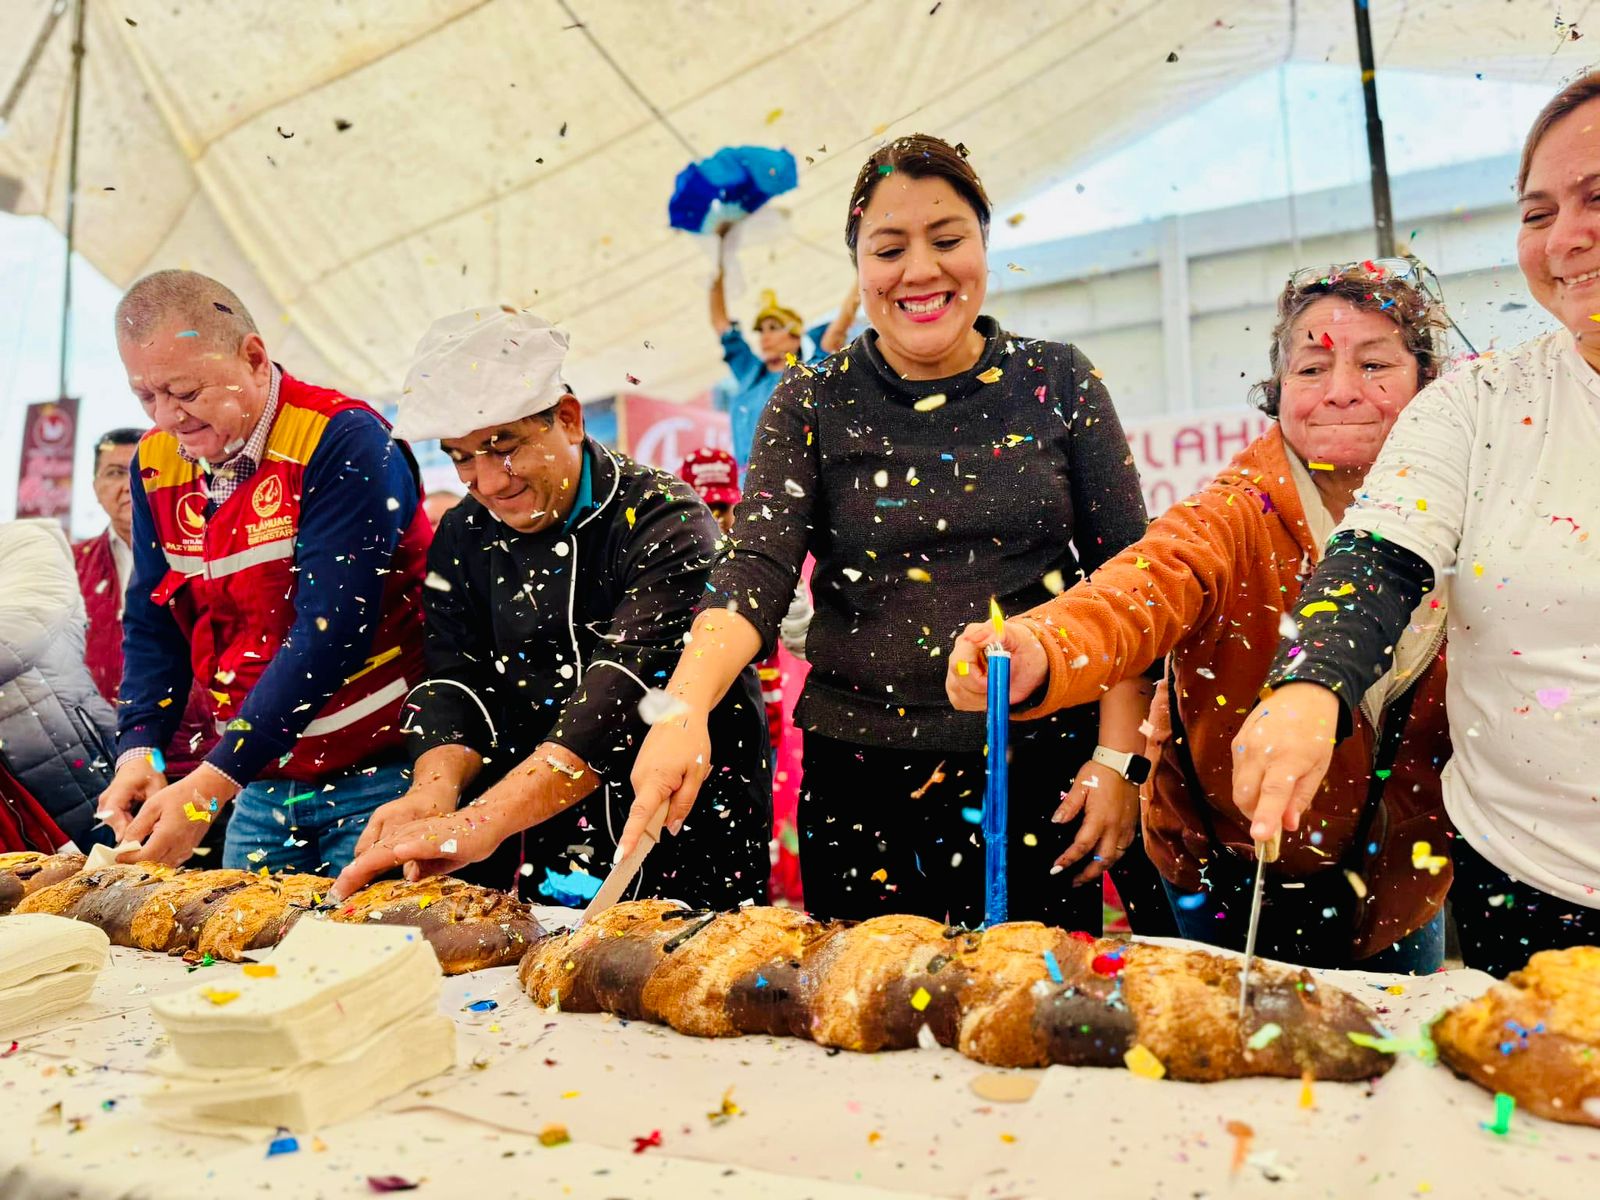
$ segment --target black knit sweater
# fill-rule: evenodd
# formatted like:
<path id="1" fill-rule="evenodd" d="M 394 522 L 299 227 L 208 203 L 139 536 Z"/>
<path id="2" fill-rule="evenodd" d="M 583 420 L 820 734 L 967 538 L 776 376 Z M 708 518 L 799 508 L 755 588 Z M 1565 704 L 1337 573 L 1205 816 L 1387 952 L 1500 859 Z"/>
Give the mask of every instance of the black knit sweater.
<path id="1" fill-rule="evenodd" d="M 732 606 L 756 625 L 769 652 L 807 552 L 817 558 L 812 584 L 816 612 L 806 641 L 811 670 L 796 716 L 802 727 L 839 740 L 902 748 L 973 750 L 984 744 L 983 716 L 951 710 L 944 692 L 947 653 L 965 624 L 986 619 L 991 595 L 1009 615 L 1033 607 L 1100 565 L 1142 535 L 1147 520 L 1136 471 L 1108 393 L 1088 361 L 1071 345 L 1018 338 L 983 316 L 976 325 L 987 341 L 977 365 L 956 377 L 923 381 L 902 380 L 880 355 L 874 330 L 812 369 L 792 368 L 762 414 L 734 530 L 735 552 L 714 570 L 704 608 Z"/>

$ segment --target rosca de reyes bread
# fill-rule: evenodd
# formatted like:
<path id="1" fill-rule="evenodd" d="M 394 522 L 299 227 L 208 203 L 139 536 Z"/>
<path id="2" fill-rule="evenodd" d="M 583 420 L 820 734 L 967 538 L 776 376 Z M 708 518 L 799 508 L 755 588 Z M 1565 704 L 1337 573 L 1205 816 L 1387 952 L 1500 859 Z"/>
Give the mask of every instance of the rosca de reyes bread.
<path id="1" fill-rule="evenodd" d="M 808 1038 L 826 1046 L 869 1052 L 913 1047 L 928 1036 L 980 1062 L 1009 1067 L 1050 1065 L 1121 1066 L 1196 1082 L 1258 1075 L 1355 1081 L 1384 1073 L 1393 1060 L 1362 1042 L 1374 1040 L 1371 1014 L 1358 1000 L 1304 972 L 1258 963 L 1244 1020 L 1238 1014 L 1239 960 L 1201 951 L 1100 939 L 1028 922 L 1002 924 L 983 931 L 955 930 L 917 916 L 881 916 L 858 924 L 821 923 L 789 910 L 753 907 L 722 913 L 694 912 L 661 900 L 616 904 L 575 930 L 540 941 L 523 960 L 518 977 L 536 1003 L 576 1012 L 604 1011 L 663 1024 L 696 1037 L 759 1033 Z"/>

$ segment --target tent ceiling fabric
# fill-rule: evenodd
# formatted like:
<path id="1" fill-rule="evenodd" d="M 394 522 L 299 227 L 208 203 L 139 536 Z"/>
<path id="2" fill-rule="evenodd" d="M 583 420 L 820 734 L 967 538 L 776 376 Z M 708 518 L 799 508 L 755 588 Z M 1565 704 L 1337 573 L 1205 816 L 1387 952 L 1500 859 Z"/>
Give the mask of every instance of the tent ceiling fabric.
<path id="1" fill-rule="evenodd" d="M 251 306 L 275 354 L 301 374 L 372 396 L 395 391 L 415 341 L 437 315 L 485 302 L 529 306 L 572 331 L 569 379 L 583 396 L 623 391 L 633 375 L 653 394 L 684 395 L 708 385 L 721 371 L 704 306 L 710 258 L 695 238 L 668 229 L 665 208 L 676 171 L 727 143 L 786 145 L 801 159 L 800 188 L 774 202 L 787 218 L 781 235 L 745 254 L 744 275 L 808 315 L 832 309 L 851 277 L 841 229 L 858 164 L 883 138 L 920 129 L 966 143 L 1000 211 L 1251 73 L 1288 59 L 1354 61 L 1349 0 L 1267 0 L 1225 7 L 1208 0 L 800 0 L 776 8 L 764 0 L 262 0 L 89 1 L 77 240 L 84 255 L 119 286 L 156 267 L 189 266 L 222 278 Z M 1461 71 L 1552 83 L 1583 65 L 1587 43 L 1566 41 L 1545 6 L 1489 0 L 1393 0 L 1373 5 L 1379 66 Z M 56 23 L 0 137 L 0 171 L 23 182 L 17 210 L 64 220 L 71 14 Z M 0 96 L 11 91 L 52 0 L 0 0 Z"/>

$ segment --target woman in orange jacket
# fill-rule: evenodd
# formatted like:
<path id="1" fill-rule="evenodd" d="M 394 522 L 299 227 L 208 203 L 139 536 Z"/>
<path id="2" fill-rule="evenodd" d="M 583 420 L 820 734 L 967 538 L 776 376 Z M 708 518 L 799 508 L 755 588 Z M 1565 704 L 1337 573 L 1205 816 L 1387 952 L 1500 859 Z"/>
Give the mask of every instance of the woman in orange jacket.
<path id="1" fill-rule="evenodd" d="M 1141 803 L 1145 844 L 1165 883 L 1184 937 L 1243 949 L 1255 866 L 1249 823 L 1232 803 L 1231 742 L 1253 705 L 1285 626 L 1297 618 L 1301 588 L 1402 409 L 1439 371 L 1442 310 L 1419 283 L 1420 265 L 1401 259 L 1298 272 L 1280 296 L 1268 378 L 1258 388 L 1262 406 L 1279 424 L 1244 450 L 1213 483 L 1154 521 L 1142 539 L 1052 601 L 1005 622 L 1003 641 L 1011 653 L 1013 718 L 1033 718 L 1088 701 L 1168 655 L 1167 679 L 1152 708 L 1149 731 L 1155 765 Z M 1438 772 L 1450 754 L 1444 712 L 1443 601 L 1426 599 L 1397 647 L 1395 666 L 1364 696 L 1357 730 L 1339 746 L 1307 820 L 1283 841 L 1281 859 L 1268 871 L 1258 948 L 1267 956 L 1316 966 L 1423 972 L 1437 969 L 1443 957 L 1442 903 L 1451 878 Z M 947 692 L 956 709 L 981 710 L 987 701 L 983 648 L 998 636 L 988 625 L 972 625 L 958 638 L 948 662 Z M 1138 776 L 1150 765 L 1120 764 Z"/>

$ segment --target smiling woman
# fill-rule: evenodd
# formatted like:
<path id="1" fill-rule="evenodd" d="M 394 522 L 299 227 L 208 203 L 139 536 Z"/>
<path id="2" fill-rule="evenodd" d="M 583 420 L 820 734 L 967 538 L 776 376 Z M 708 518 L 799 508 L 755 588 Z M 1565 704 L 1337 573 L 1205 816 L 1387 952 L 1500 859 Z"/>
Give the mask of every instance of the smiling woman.
<path id="1" fill-rule="evenodd" d="M 1184 936 L 1240 950 L 1244 944 L 1256 860 L 1246 818 L 1231 802 L 1231 744 L 1268 663 L 1285 613 L 1300 610 L 1299 587 L 1402 411 L 1438 372 L 1440 311 L 1416 280 L 1416 264 L 1387 260 L 1297 271 L 1282 291 L 1269 352 L 1271 375 L 1256 387 L 1260 404 L 1280 424 L 1245 449 L 1215 481 L 1159 518 L 1137 543 L 1059 597 L 1006 623 L 1003 638 L 1012 652 L 1012 691 L 1019 704 L 1041 689 L 1044 700 L 1018 715 L 1034 718 L 1084 700 L 1169 655 L 1170 674 L 1151 714 L 1156 764 L 1144 812 L 1145 843 L 1173 898 L 1175 919 Z M 1410 852 L 1418 840 L 1442 844 L 1438 762 L 1449 752 L 1443 718 L 1442 610 L 1424 608 L 1401 643 L 1396 668 L 1365 696 L 1316 802 L 1314 830 L 1288 837 L 1269 881 L 1260 929 L 1262 955 L 1307 965 L 1399 971 L 1435 969 L 1443 956 L 1441 904 L 1449 881 L 1448 863 L 1431 873 L 1414 868 Z M 982 706 L 975 665 L 993 636 L 981 625 L 966 632 L 950 655 L 947 689 L 958 708 Z"/>
<path id="2" fill-rule="evenodd" d="M 1588 537 L 1600 521 L 1600 421 L 1600 150 L 1592 133 L 1600 117 L 1600 72 L 1573 82 L 1549 102 L 1528 133 L 1517 179 L 1521 210 L 1517 257 L 1531 292 L 1564 328 L 1468 365 L 1425 390 L 1400 418 L 1305 592 L 1317 599 L 1302 609 L 1297 642 L 1283 647 L 1267 680 L 1277 690 L 1248 720 L 1235 743 L 1234 797 L 1259 839 L 1304 826 L 1336 739 L 1349 729 L 1364 693 L 1389 666 L 1414 605 L 1432 607 L 1446 578 L 1451 602 L 1448 714 L 1454 752 L 1443 774 L 1443 803 L 1457 830 L 1452 904 L 1466 964 L 1499 975 L 1521 966 L 1531 952 L 1594 941 L 1600 931 L 1600 840 L 1594 836 L 1593 783 L 1600 761 L 1593 730 L 1600 717 L 1600 668 L 1591 652 L 1600 587 L 1600 545 Z M 1415 855 L 1420 871 L 1439 857 L 1435 841 Z"/>
<path id="3" fill-rule="evenodd" d="M 806 640 L 811 669 L 795 717 L 806 733 L 799 831 L 805 896 L 813 912 L 842 919 L 901 911 L 971 924 L 983 919 L 984 856 L 968 817 L 983 792 L 985 728 L 981 715 L 953 711 L 943 695 L 943 652 L 964 625 L 985 615 L 993 598 L 1007 611 L 1033 606 L 1130 543 L 1144 529 L 1145 511 L 1126 441 L 1101 376 L 1075 347 L 1012 335 L 984 314 L 990 202 L 962 147 L 919 134 L 888 143 L 868 157 L 846 204 L 845 234 L 871 329 L 814 368 L 792 367 L 758 424 L 743 501 L 734 513 L 734 553 L 718 567 L 668 689 L 685 703 L 685 719 L 653 726 L 634 767 L 636 802 L 622 845 L 625 852 L 649 817 L 670 798 L 669 829 L 686 817 L 711 760 L 704 716 L 757 653 L 770 653 L 805 556 L 814 555 L 815 614 Z M 1092 757 L 1098 740 L 1125 754 L 1142 748 L 1143 685 L 1135 679 L 1101 699 L 1012 732 L 1010 914 L 1082 929 L 1100 927 L 1099 887 L 1088 887 L 1132 840 L 1137 800 L 1133 784 Z"/>

